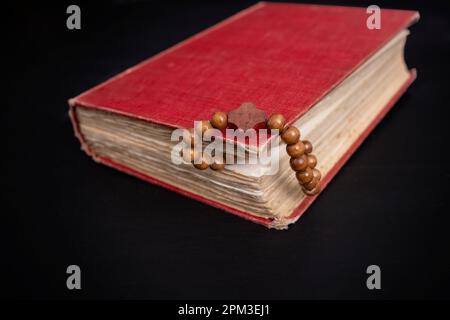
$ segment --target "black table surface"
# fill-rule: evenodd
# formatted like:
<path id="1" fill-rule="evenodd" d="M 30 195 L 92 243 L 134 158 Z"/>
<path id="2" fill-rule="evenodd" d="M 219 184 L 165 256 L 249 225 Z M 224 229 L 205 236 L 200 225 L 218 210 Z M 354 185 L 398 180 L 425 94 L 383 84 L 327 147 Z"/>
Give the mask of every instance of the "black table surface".
<path id="1" fill-rule="evenodd" d="M 252 2 L 196 2 L 114 1 L 95 4 L 80 1 L 83 29 L 76 31 L 66 29 L 66 8 L 70 3 L 21 3 L 5 5 L 2 16 L 6 75 L 1 112 L 2 147 L 2 214 L 3 218 L 2 296 L 18 298 L 241 299 L 347 299 L 450 298 L 450 212 L 448 140 L 449 134 L 450 14 L 444 3 L 424 1 L 376 1 L 380 7 L 415 9 L 421 12 L 421 21 L 412 27 L 406 48 L 407 64 L 418 69 L 418 78 L 389 114 L 368 138 L 302 218 L 287 231 L 269 230 L 204 204 L 95 163 L 81 151 L 68 118 L 67 99 L 158 52 L 249 6 Z M 82 290 L 66 289 L 66 268 L 74 263 L 82 269 Z M 367 290 L 366 267 L 373 264 L 380 266 L 382 290 Z M 372 3 L 365 1 L 322 1 L 317 3 L 367 6 Z"/>

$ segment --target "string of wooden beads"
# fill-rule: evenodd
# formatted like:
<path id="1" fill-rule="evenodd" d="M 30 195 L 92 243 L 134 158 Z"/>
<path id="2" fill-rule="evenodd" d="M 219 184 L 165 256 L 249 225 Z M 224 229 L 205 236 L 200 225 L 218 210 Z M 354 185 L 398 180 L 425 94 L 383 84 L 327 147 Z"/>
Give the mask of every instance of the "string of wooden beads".
<path id="1" fill-rule="evenodd" d="M 286 126 L 284 116 L 280 114 L 274 114 L 269 117 L 266 123 L 268 129 L 273 130 L 277 129 L 281 134 L 282 141 L 286 143 L 286 150 L 290 157 L 290 166 L 295 171 L 296 177 L 306 195 L 315 195 L 321 191 L 321 187 L 320 182 L 321 178 L 321 174 L 319 170 L 315 168 L 317 164 L 317 158 L 312 154 L 313 146 L 308 140 L 300 141 L 301 133 L 295 126 Z M 182 155 L 186 161 L 191 161 L 196 169 L 203 170 L 210 168 L 213 170 L 220 170 L 224 169 L 224 162 L 216 160 L 211 163 L 202 155 L 201 161 L 193 162 L 201 156 L 196 154 L 192 148 L 194 145 L 194 129 L 185 130 L 186 133 L 184 139 L 186 143 L 191 145 L 191 151 L 189 155 Z M 199 135 L 203 134 L 206 130 L 213 128 L 223 130 L 227 128 L 228 124 L 228 115 L 224 112 L 215 112 L 210 121 L 206 120 L 201 121 L 201 126 L 197 128 Z"/>
<path id="2" fill-rule="evenodd" d="M 205 170 L 209 168 L 216 171 L 223 170 L 225 166 L 224 162 L 216 158 L 213 160 L 205 158 L 205 155 L 196 154 L 193 148 L 194 146 L 194 140 L 195 130 L 192 128 L 185 130 L 183 138 L 186 144 L 191 146 L 190 153 L 189 155 L 183 155 L 183 150 L 181 151 L 181 155 L 185 161 L 192 163 L 194 167 L 200 170 Z M 199 136 L 203 136 L 206 131 L 212 128 L 215 123 L 214 128 L 220 129 L 225 129 L 227 126 L 227 114 L 222 112 L 216 112 L 211 120 L 212 121 L 205 120 L 201 121 L 199 126 L 196 129 Z"/>
<path id="3" fill-rule="evenodd" d="M 321 181 L 321 174 L 319 170 L 315 168 L 317 164 L 317 158 L 312 154 L 313 146 L 308 140 L 300 141 L 301 132 L 296 127 L 292 126 L 285 126 L 285 118 L 280 114 L 274 114 L 267 120 L 267 127 L 272 130 L 277 129 L 281 134 L 281 138 L 286 144 L 286 150 L 290 157 L 290 166 L 296 173 L 296 177 L 306 195 L 314 195 L 320 192 L 321 188 L 320 179 Z"/>

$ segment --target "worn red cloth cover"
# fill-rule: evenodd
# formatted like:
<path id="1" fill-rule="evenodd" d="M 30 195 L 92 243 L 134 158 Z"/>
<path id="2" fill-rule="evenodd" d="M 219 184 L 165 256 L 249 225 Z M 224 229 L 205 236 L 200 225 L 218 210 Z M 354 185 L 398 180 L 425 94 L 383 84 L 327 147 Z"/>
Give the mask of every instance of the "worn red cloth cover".
<path id="1" fill-rule="evenodd" d="M 79 106 L 101 109 L 172 127 L 193 127 L 193 120 L 209 119 L 215 111 L 230 111 L 238 107 L 244 102 L 251 102 L 268 114 L 282 113 L 290 124 L 302 115 L 399 32 L 407 27 L 418 18 L 418 12 L 410 11 L 381 9 L 381 29 L 369 30 L 366 25 L 368 15 L 365 8 L 311 5 L 263 3 L 257 4 L 190 38 L 150 58 L 70 100 L 71 115 L 76 133 L 83 145 L 83 138 L 78 130 L 76 117 L 73 109 Z M 232 212 L 259 223 L 270 225 L 270 219 L 257 218 L 249 214 L 222 205 L 148 177 L 107 159 L 96 159 L 121 170 Z M 323 179 L 324 187 L 414 78 L 413 72 L 410 80 L 386 108 L 375 122 L 360 138 L 334 170 Z M 315 197 L 311 197 L 292 214 L 293 222 L 300 216 Z M 84 145 L 85 150 L 89 153 L 88 147 Z"/>

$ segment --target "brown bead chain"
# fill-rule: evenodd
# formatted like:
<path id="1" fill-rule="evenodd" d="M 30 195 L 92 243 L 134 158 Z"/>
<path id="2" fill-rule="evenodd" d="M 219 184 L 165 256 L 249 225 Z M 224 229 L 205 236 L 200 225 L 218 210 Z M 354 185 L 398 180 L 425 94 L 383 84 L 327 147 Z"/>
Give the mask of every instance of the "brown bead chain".
<path id="1" fill-rule="evenodd" d="M 321 191 L 320 181 L 321 177 L 320 171 L 315 168 L 317 164 L 317 158 L 312 154 L 313 146 L 309 141 L 300 141 L 300 131 L 296 128 L 292 126 L 285 126 L 285 121 L 283 116 L 279 114 L 273 114 L 267 121 L 267 127 L 270 129 L 278 129 L 281 133 L 281 139 L 287 144 L 286 151 L 291 158 L 290 163 L 291 168 L 296 172 L 296 177 L 302 187 L 305 194 L 310 195 L 315 195 Z"/>
<path id="2" fill-rule="evenodd" d="M 206 170 L 209 166 L 209 162 L 205 159 L 201 153 L 199 154 L 195 153 L 193 148 L 194 144 L 194 135 L 196 131 L 198 135 L 202 136 L 206 130 L 213 128 L 209 120 L 204 120 L 199 123 L 195 129 L 194 128 L 186 129 L 183 135 L 183 141 L 187 144 L 191 146 L 190 153 L 189 155 L 184 155 L 182 149 L 181 155 L 185 161 L 192 163 L 194 167 L 200 170 Z M 198 161 L 200 163 L 194 163 Z M 201 162 L 199 161 L 201 158 Z"/>
<path id="3" fill-rule="evenodd" d="M 280 133 L 282 141 L 286 142 L 286 151 L 290 157 L 290 166 L 296 173 L 296 177 L 299 183 L 302 187 L 303 192 L 307 195 L 315 195 L 321 191 L 321 184 L 320 186 L 321 175 L 320 171 L 315 168 L 317 164 L 317 158 L 312 154 L 313 148 L 312 143 L 306 140 L 302 141 L 300 139 L 301 133 L 295 126 L 285 126 L 285 119 L 283 115 L 279 114 L 274 114 L 268 118 L 266 124 L 268 129 L 273 130 L 277 129 Z M 201 121 L 200 125 L 196 128 L 198 134 L 204 134 L 208 129 L 215 128 L 221 130 L 226 129 L 228 125 L 228 115 L 224 112 L 215 112 L 210 121 L 205 120 Z M 202 162 L 194 165 L 195 168 L 202 170 L 209 168 L 216 171 L 223 170 L 225 166 L 223 162 L 216 159 L 211 162 L 202 157 Z M 193 137 L 194 133 L 194 129 L 188 129 L 183 137 L 184 141 L 192 147 L 194 143 Z M 185 161 L 188 156 L 192 164 L 197 157 L 194 153 L 193 149 L 191 149 L 191 154 L 184 157 Z"/>
<path id="4" fill-rule="evenodd" d="M 208 130 L 214 128 L 222 130 L 227 128 L 228 124 L 228 115 L 224 112 L 215 112 L 210 121 L 206 120 L 201 121 L 195 129 L 198 134 L 202 136 Z M 216 171 L 223 170 L 225 166 L 223 162 L 216 159 L 214 161 L 210 160 L 208 161 L 202 156 L 202 162 L 197 164 L 193 163 L 195 158 L 193 149 L 191 149 L 190 161 L 192 162 L 194 167 L 200 170 L 206 170 L 208 167 Z M 185 131 L 183 138 L 186 144 L 190 144 L 192 148 L 194 145 L 194 138 L 193 140 L 194 133 L 194 129 L 190 129 Z M 187 161 L 185 157 L 183 158 Z"/>

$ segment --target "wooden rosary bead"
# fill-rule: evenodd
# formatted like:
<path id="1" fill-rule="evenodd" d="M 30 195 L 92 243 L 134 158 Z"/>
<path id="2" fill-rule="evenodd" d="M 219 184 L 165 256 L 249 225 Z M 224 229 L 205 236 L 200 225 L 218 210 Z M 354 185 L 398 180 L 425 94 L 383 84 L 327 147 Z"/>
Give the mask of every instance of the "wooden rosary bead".
<path id="1" fill-rule="evenodd" d="M 308 166 L 307 159 L 308 158 L 304 155 L 301 156 L 296 158 L 291 158 L 290 160 L 290 164 L 291 168 L 295 171 L 302 171 L 306 169 Z"/>
<path id="2" fill-rule="evenodd" d="M 308 162 L 308 166 L 312 169 L 314 169 L 317 164 L 317 158 L 312 154 L 308 154 L 307 156 Z"/>
<path id="3" fill-rule="evenodd" d="M 212 129 L 212 125 L 211 125 L 210 121 L 206 120 L 202 120 L 204 121 L 199 122 L 196 128 L 198 134 L 202 136 L 203 136 L 206 130 Z"/>
<path id="4" fill-rule="evenodd" d="M 195 163 L 194 162 L 194 167 L 200 170 L 206 170 L 209 166 L 208 162 L 206 161 L 202 158 L 201 160 L 202 162 L 197 164 Z"/>
<path id="5" fill-rule="evenodd" d="M 272 130 L 276 129 L 280 132 L 282 131 L 285 125 L 285 119 L 283 115 L 279 114 L 272 114 L 267 121 L 267 127 Z"/>
<path id="6" fill-rule="evenodd" d="M 310 182 L 302 186 L 307 190 L 310 191 L 312 190 L 318 185 L 319 181 L 317 178 L 313 178 Z"/>
<path id="7" fill-rule="evenodd" d="M 221 130 L 225 129 L 227 127 L 228 123 L 228 117 L 226 113 L 224 112 L 216 112 L 212 117 L 211 121 L 210 122 L 213 127 L 218 129 Z"/>
<path id="8" fill-rule="evenodd" d="M 307 167 L 304 171 L 296 172 L 296 177 L 300 184 L 302 184 L 302 185 L 310 182 L 313 178 L 313 171 L 311 168 Z"/>
<path id="9" fill-rule="evenodd" d="M 294 157 L 294 158 L 299 157 L 304 154 L 305 150 L 305 148 L 304 144 L 300 141 L 296 142 L 298 143 L 288 145 L 286 146 L 286 150 L 289 156 Z"/>
<path id="10" fill-rule="evenodd" d="M 312 144 L 310 144 L 312 143 L 306 140 L 304 140 L 303 143 L 305 147 L 305 152 L 306 154 L 310 154 L 312 152 L 313 148 Z"/>
<path id="11" fill-rule="evenodd" d="M 299 140 L 300 136 L 300 132 L 296 127 L 292 126 L 291 126 L 287 128 L 282 132 L 281 137 L 285 143 L 289 145 L 292 144 L 296 144 Z"/>
<path id="12" fill-rule="evenodd" d="M 318 194 L 321 190 L 321 185 L 322 184 L 318 183 L 315 188 L 311 189 L 313 190 L 308 190 L 304 188 L 301 189 L 306 193 L 304 194 L 306 194 L 310 196 L 312 196 Z"/>
<path id="13" fill-rule="evenodd" d="M 313 174 L 314 178 L 315 178 L 319 180 L 321 179 L 321 172 L 317 169 L 313 169 Z"/>
<path id="14" fill-rule="evenodd" d="M 223 170 L 225 166 L 225 165 L 222 161 L 218 160 L 214 160 L 210 165 L 210 167 L 211 169 L 216 171 Z"/>

